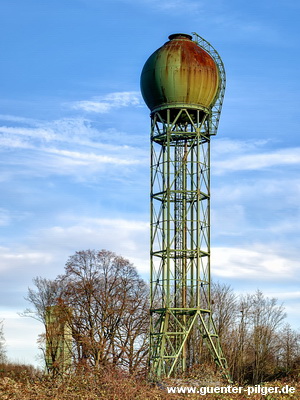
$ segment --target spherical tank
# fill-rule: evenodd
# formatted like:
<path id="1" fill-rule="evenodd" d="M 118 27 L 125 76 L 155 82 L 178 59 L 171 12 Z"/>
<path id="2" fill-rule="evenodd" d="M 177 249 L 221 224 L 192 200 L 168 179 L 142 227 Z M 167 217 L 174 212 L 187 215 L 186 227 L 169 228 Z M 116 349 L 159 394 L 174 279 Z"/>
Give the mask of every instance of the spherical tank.
<path id="1" fill-rule="evenodd" d="M 152 112 L 166 108 L 186 108 L 208 110 L 214 103 L 218 92 L 219 82 L 219 73 L 218 68 L 212 57 L 192 40 L 192 36 L 185 34 L 174 34 L 169 36 L 169 41 L 167 42 L 150 56 L 144 65 L 141 76 L 141 91 L 145 102 Z"/>

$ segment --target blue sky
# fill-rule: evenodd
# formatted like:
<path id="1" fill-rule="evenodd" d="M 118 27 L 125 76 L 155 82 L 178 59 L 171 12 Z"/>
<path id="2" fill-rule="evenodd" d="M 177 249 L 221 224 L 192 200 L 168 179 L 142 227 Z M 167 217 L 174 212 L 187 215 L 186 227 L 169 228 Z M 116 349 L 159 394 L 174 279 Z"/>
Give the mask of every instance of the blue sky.
<path id="1" fill-rule="evenodd" d="M 149 260 L 149 112 L 142 100 L 139 89 L 140 72 L 148 56 L 165 42 L 170 34 L 178 32 L 196 32 L 213 44 L 223 59 L 227 75 L 227 87 L 218 135 L 212 139 L 212 273 L 214 280 L 230 284 L 237 293 L 254 292 L 259 288 L 268 296 L 277 298 L 285 304 L 288 320 L 296 330 L 300 328 L 300 211 L 299 74 L 299 2 L 289 0 L 240 2 L 229 0 L 204 1 L 182 0 L 4 0 L 1 7 L 0 24 L 0 88 L 0 183 L 0 319 L 4 319 L 8 356 L 15 360 L 37 364 L 37 335 L 42 332 L 42 326 L 33 320 L 17 316 L 28 306 L 24 297 L 35 276 L 54 278 L 63 271 L 67 258 L 78 250 L 91 248 L 111 250 L 130 259 L 147 280 Z"/>

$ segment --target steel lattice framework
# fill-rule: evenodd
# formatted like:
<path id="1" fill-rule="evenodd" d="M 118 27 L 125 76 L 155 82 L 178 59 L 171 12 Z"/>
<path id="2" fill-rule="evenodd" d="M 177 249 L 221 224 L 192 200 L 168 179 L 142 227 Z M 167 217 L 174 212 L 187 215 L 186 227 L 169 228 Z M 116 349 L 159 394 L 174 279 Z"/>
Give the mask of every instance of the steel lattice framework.
<path id="1" fill-rule="evenodd" d="M 212 318 L 210 288 L 211 277 L 210 272 L 210 136 L 216 134 L 225 88 L 225 74 L 222 61 L 211 45 L 195 33 L 194 41 L 212 55 L 218 67 L 221 79 L 217 99 L 210 110 L 200 107 L 191 109 L 187 107 L 177 108 L 162 107 L 151 114 L 151 283 L 150 364 L 152 376 L 158 378 L 186 371 L 189 365 L 188 344 L 191 334 L 201 336 L 223 374 L 229 379 L 226 362 Z"/>

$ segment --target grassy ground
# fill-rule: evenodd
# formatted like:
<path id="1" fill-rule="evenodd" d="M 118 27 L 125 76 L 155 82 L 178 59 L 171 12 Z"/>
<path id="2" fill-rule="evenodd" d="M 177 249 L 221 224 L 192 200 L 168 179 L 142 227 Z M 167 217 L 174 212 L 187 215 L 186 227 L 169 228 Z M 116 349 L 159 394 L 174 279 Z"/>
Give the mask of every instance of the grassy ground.
<path id="1" fill-rule="evenodd" d="M 167 394 L 167 386 L 198 386 L 197 380 L 180 382 L 181 381 L 168 381 L 158 386 L 151 384 L 142 378 L 131 377 L 122 373 L 112 370 L 101 370 L 97 374 L 93 373 L 82 372 L 62 379 L 52 379 L 34 374 L 29 374 L 25 371 L 14 375 L 14 373 L 0 375 L 0 400 L 7 400 L 95 400 L 99 399 L 112 400 L 162 400 L 183 399 L 228 400 L 279 400 L 300 400 L 300 383 L 295 381 L 277 381 L 265 385 L 271 387 L 284 387 L 287 385 L 297 388 L 294 394 L 272 394 L 262 395 L 258 393 L 249 395 L 247 393 L 239 394 L 226 394 L 218 393 L 202 395 L 200 394 Z"/>

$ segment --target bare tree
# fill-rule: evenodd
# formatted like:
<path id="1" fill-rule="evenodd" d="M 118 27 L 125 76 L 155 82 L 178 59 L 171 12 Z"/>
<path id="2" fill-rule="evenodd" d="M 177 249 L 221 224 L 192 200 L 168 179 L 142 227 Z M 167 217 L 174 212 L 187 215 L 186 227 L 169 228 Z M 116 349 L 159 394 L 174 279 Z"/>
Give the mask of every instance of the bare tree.
<path id="1" fill-rule="evenodd" d="M 77 345 L 77 358 L 82 362 L 88 362 L 95 366 L 109 362 L 118 365 L 127 366 L 130 370 L 137 367 L 136 359 L 145 353 L 145 346 L 148 300 L 146 284 L 141 280 L 132 264 L 127 260 L 111 252 L 104 250 L 97 252 L 93 250 L 77 252 L 70 257 L 66 265 L 66 273 L 59 278 L 65 288 L 63 300 L 72 310 L 72 319 L 71 323 L 73 335 Z"/>
<path id="2" fill-rule="evenodd" d="M 40 321 L 45 325 L 47 317 L 47 312 L 48 308 L 57 305 L 62 295 L 63 288 L 60 281 L 51 280 L 40 277 L 33 278 L 33 283 L 36 289 L 28 288 L 28 293 L 25 299 L 30 303 L 31 303 L 34 309 L 27 308 L 21 315 L 24 316 L 31 317 Z"/>
<path id="3" fill-rule="evenodd" d="M 3 320 L 0 320 L 0 363 L 5 363 L 7 361 L 6 356 L 5 341 L 3 329 Z"/>
<path id="4" fill-rule="evenodd" d="M 239 313 L 236 314 L 235 328 L 233 332 L 232 339 L 231 366 L 232 374 L 235 380 L 241 383 L 245 382 L 248 360 L 247 356 L 250 340 L 250 334 L 248 320 L 249 315 L 251 308 L 251 302 L 250 300 L 251 296 L 242 296 L 239 300 L 238 306 L 237 306 Z"/>
<path id="5" fill-rule="evenodd" d="M 236 359 L 235 355 L 237 346 L 236 324 L 238 312 L 238 299 L 230 285 L 222 284 L 218 282 L 213 282 L 211 288 L 211 294 L 213 318 L 217 333 L 220 339 L 221 344 L 229 366 L 230 370 L 234 369 L 236 363 Z"/>
<path id="6" fill-rule="evenodd" d="M 51 333 L 55 332 L 53 321 L 49 325 L 49 310 L 55 309 L 56 323 L 63 332 L 66 326 L 70 329 L 73 342 L 73 358 L 77 363 L 97 368 L 101 365 L 114 364 L 133 372 L 145 366 L 147 354 L 148 304 L 148 289 L 146 284 L 139 276 L 133 265 L 127 260 L 109 251 L 86 250 L 77 252 L 68 259 L 64 274 L 59 276 L 53 281 L 37 278 L 34 281 L 37 289 L 29 289 L 27 298 L 34 306 L 34 310 L 26 310 L 24 314 L 36 317 L 45 324 L 46 338 L 48 349 L 45 354 L 46 358 L 51 354 L 52 360 L 56 361 L 52 354 L 61 355 L 62 344 Z M 49 353 L 49 343 L 53 345 Z M 60 313 L 59 319 L 57 315 L 58 309 Z"/>
<path id="7" fill-rule="evenodd" d="M 141 280 L 139 280 L 131 292 L 127 299 L 128 304 L 117 329 L 115 340 L 115 348 L 113 352 L 117 360 L 120 360 L 120 364 L 124 366 L 131 374 L 146 368 L 146 363 L 148 351 L 148 331 L 149 295 L 147 285 Z"/>
<path id="8" fill-rule="evenodd" d="M 263 380 L 274 372 L 274 365 L 276 365 L 276 361 L 275 355 L 278 350 L 276 338 L 277 331 L 286 315 L 283 306 L 277 304 L 277 299 L 273 298 L 264 298 L 262 291 L 257 291 L 251 298 L 252 303 L 249 318 L 250 327 L 252 328 L 252 339 L 251 341 L 253 365 L 253 382 L 257 383 Z"/>
<path id="9" fill-rule="evenodd" d="M 213 317 L 217 332 L 222 341 L 223 335 L 226 340 L 231 333 L 235 323 L 237 312 L 237 297 L 230 286 L 230 285 L 221 284 L 217 282 L 212 284 L 211 296 L 212 300 L 212 305 Z"/>
<path id="10" fill-rule="evenodd" d="M 283 375 L 287 375 L 294 372 L 295 369 L 299 369 L 300 363 L 300 334 L 292 329 L 289 324 L 285 324 L 283 328 L 278 335 L 278 340 L 280 344 L 280 351 L 278 355 L 278 365 Z"/>
<path id="11" fill-rule="evenodd" d="M 236 322 L 235 336 L 236 340 L 235 350 L 233 353 L 234 360 L 233 365 L 233 374 L 235 379 L 242 383 L 246 381 L 253 383 L 257 383 L 265 379 L 274 375 L 277 365 L 277 357 L 279 350 L 279 344 L 277 338 L 282 322 L 286 316 L 283 306 L 277 303 L 277 299 L 264 297 L 263 293 L 258 290 L 254 295 L 241 296 L 239 305 L 240 313 L 240 318 Z"/>
<path id="12" fill-rule="evenodd" d="M 237 304 L 237 297 L 234 293 L 232 288 L 228 285 L 217 283 L 212 283 L 211 292 L 212 314 L 217 333 L 221 341 L 222 347 L 228 358 L 228 356 L 234 347 L 232 344 L 233 332 L 235 328 L 235 324 Z M 203 337 L 201 326 L 195 326 L 191 332 L 187 341 L 187 368 L 197 368 L 204 364 L 210 364 L 212 360 L 211 354 L 208 346 L 207 346 Z"/>

